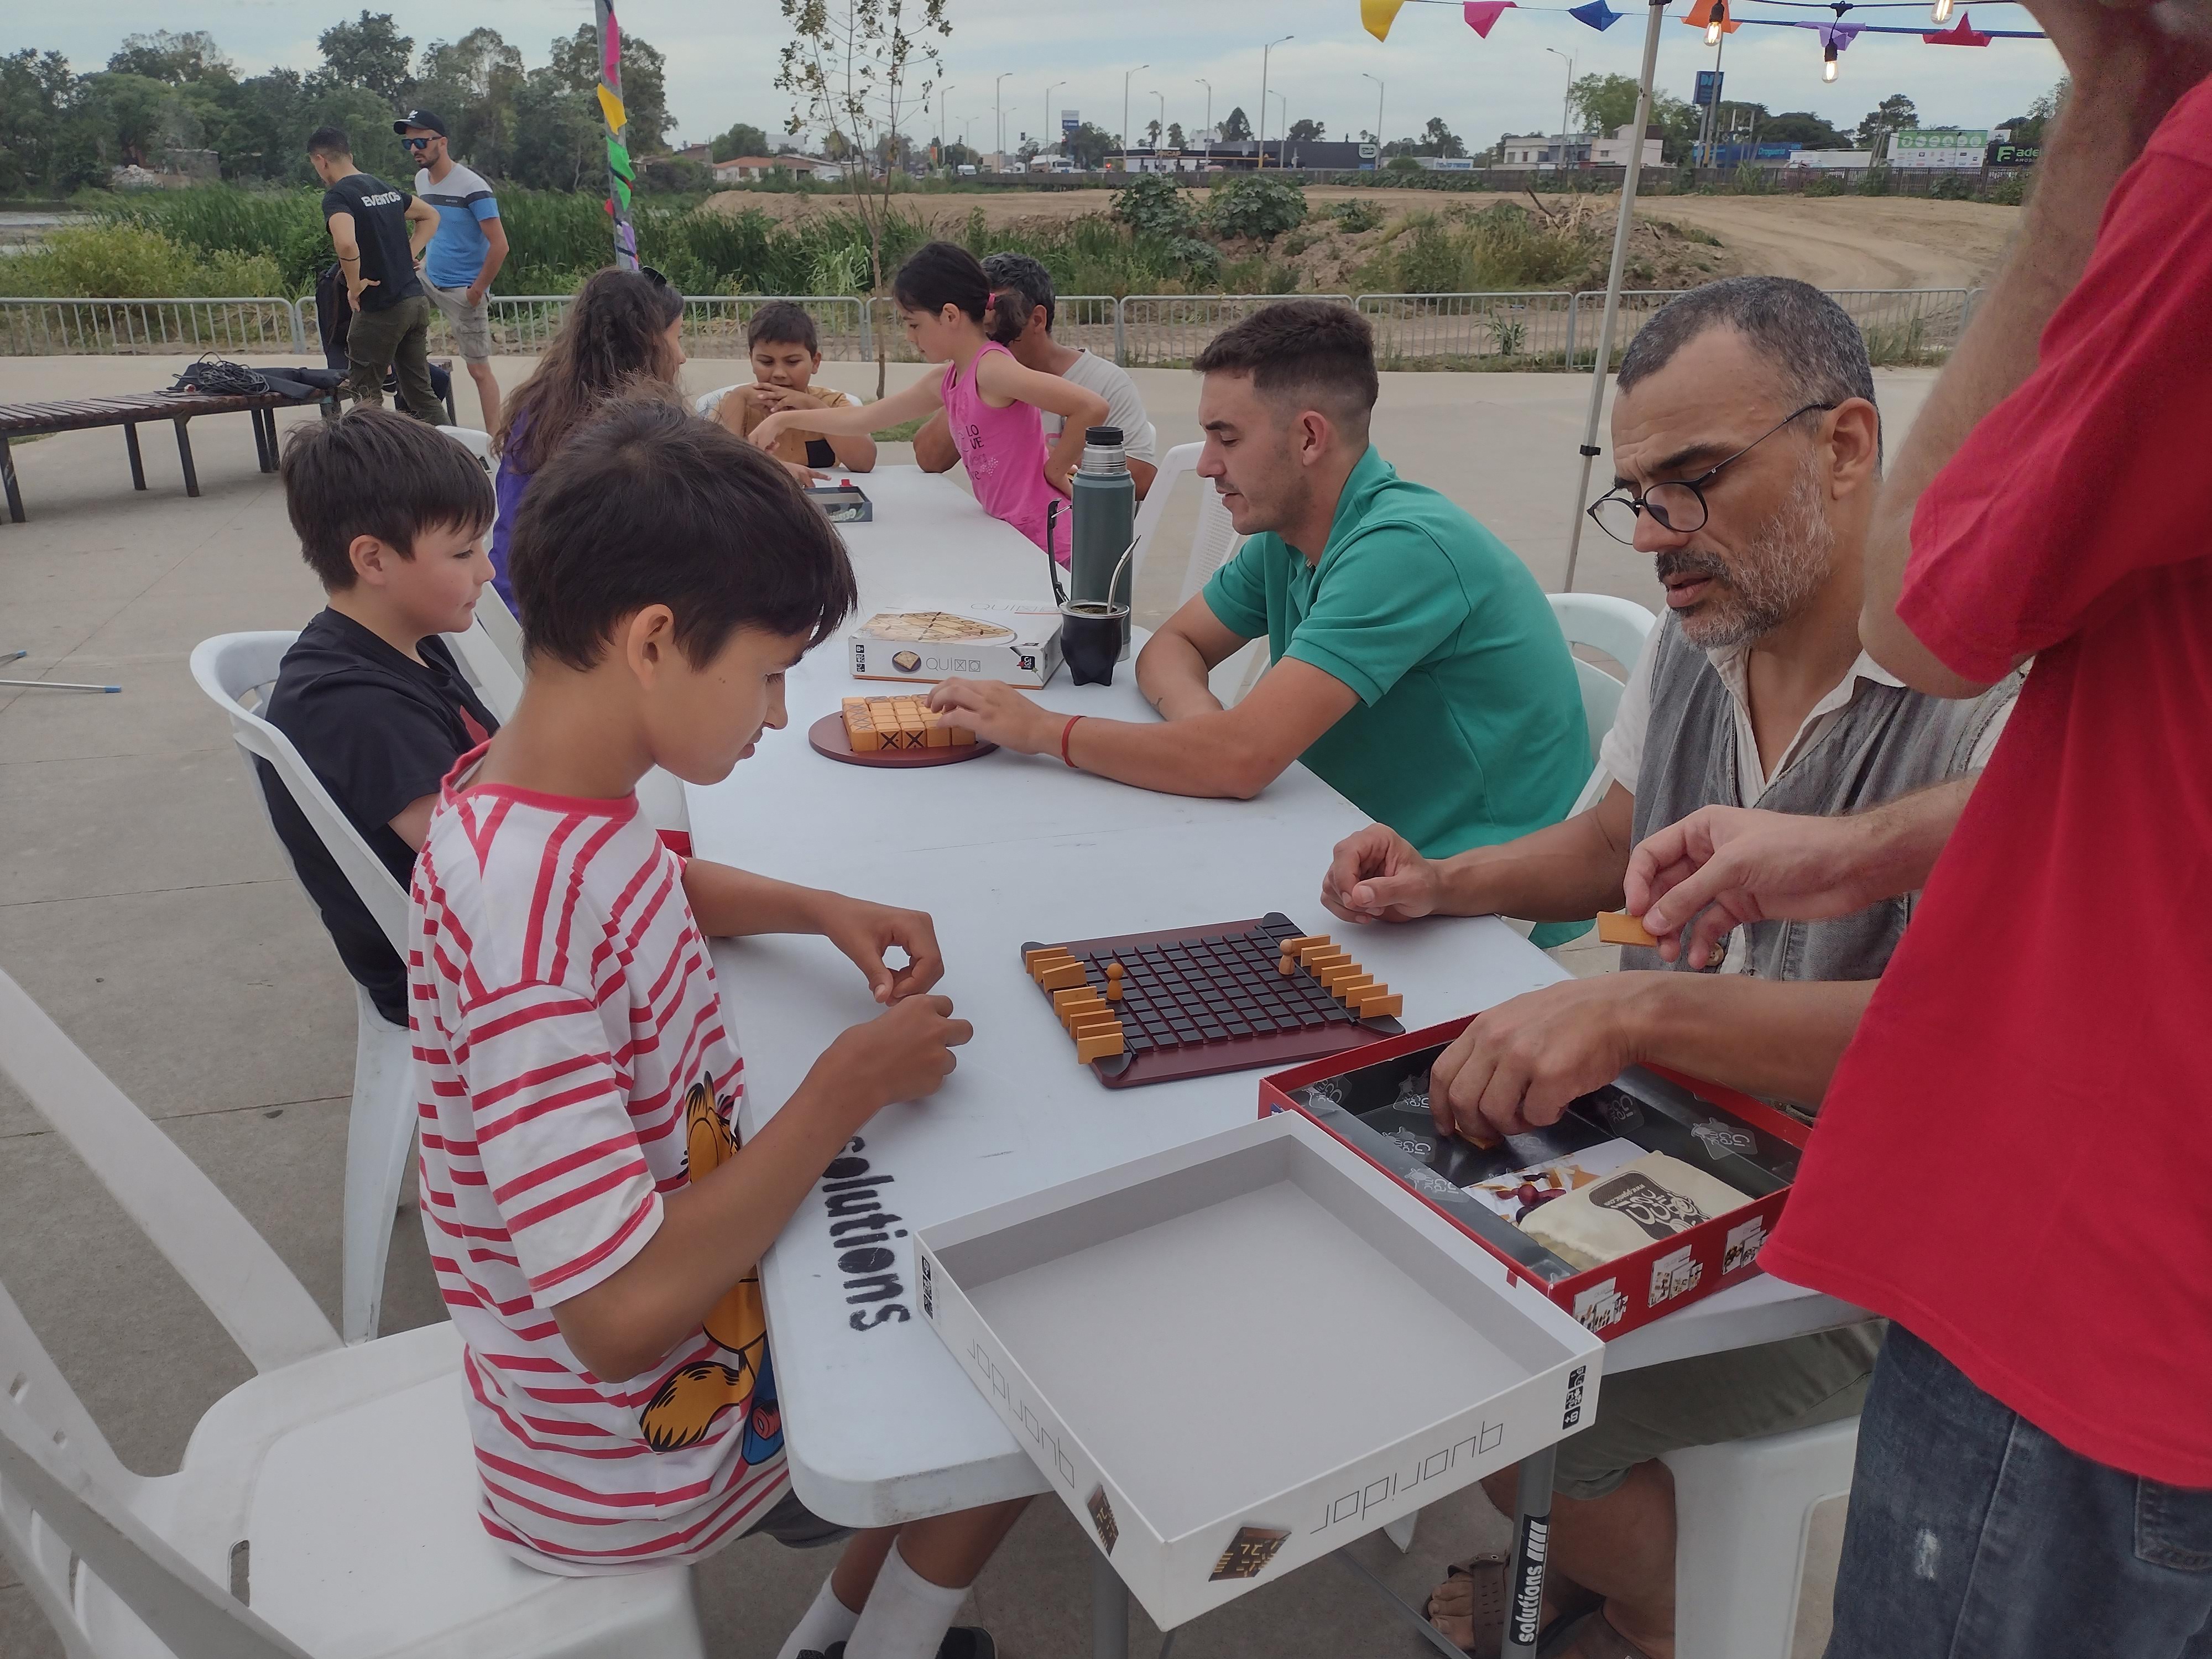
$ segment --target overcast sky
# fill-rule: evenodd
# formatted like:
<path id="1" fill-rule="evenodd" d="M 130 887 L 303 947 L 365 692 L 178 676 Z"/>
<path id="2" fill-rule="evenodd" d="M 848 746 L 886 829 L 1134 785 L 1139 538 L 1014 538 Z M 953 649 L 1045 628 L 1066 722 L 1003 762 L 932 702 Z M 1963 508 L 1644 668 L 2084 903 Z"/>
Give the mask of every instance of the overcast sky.
<path id="1" fill-rule="evenodd" d="M 1465 27 L 1456 5 L 1407 3 L 1385 44 L 1360 28 L 1357 0 L 1277 0 L 1267 8 L 1232 0 L 949 0 L 955 31 L 944 45 L 946 117 L 927 124 L 948 137 L 964 129 L 978 149 L 991 144 L 994 80 L 1001 71 L 1007 143 L 1045 127 L 1049 110 L 1072 108 L 1111 132 L 1122 130 L 1124 70 L 1129 69 L 1129 125 L 1140 134 L 1164 100 L 1166 119 L 1194 131 L 1205 122 L 1209 78 L 1215 120 L 1238 105 L 1259 125 L 1262 43 L 1291 33 L 1269 58 L 1270 133 L 1302 117 L 1323 121 L 1331 137 L 1374 125 L 1377 75 L 1386 82 L 1385 134 L 1401 137 L 1437 114 L 1475 149 L 1509 131 L 1556 131 L 1568 65 L 1546 50 L 1574 56 L 1574 72 L 1638 72 L 1644 19 L 1632 14 L 1601 34 L 1556 11 L 1507 13 L 1486 41 Z M 1781 110 L 1808 108 L 1848 130 L 1888 93 L 1912 96 L 1924 124 L 1986 127 L 2021 111 L 2062 72 L 2046 42 L 1998 40 L 1984 49 L 1930 48 L 1915 36 L 1861 35 L 1843 54 L 1838 82 L 1822 83 L 1818 37 L 1809 31 L 1743 27 L 1727 40 L 1726 95 Z M 363 0 L 114 0 L 50 9 L 22 3 L 0 27 L 0 50 L 59 48 L 81 72 L 100 67 L 123 35 L 137 30 L 206 28 L 246 74 L 281 64 L 313 68 L 319 31 L 360 9 Z M 627 0 L 621 20 L 668 55 L 670 106 L 685 140 L 703 139 L 741 119 L 779 132 L 790 106 L 773 86 L 778 50 L 787 36 L 776 0 Z M 592 18 L 590 0 L 373 0 L 421 46 L 488 25 L 520 46 L 531 67 L 544 62 L 548 40 Z M 1662 27 L 1658 86 L 1686 97 L 1696 70 L 1712 66 L 1700 34 L 1672 18 Z M 1966 3 L 1982 28 L 2033 27 L 2020 5 Z M 1929 14 L 1918 5 L 1894 10 L 1855 8 L 1854 21 L 1920 24 Z M 1745 15 L 1788 15 L 1771 5 L 1751 4 Z"/>

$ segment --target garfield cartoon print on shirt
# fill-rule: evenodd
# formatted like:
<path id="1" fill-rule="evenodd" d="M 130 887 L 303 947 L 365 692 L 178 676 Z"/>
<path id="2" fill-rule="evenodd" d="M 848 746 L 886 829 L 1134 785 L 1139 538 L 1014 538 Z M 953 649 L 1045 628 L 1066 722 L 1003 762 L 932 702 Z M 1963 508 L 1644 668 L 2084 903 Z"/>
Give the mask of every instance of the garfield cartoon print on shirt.
<path id="1" fill-rule="evenodd" d="M 665 1451 L 698 1443 L 726 1411 L 736 1410 L 744 1418 L 744 1462 L 749 1467 L 775 1455 L 781 1448 L 781 1419 L 767 1347 L 764 1315 L 757 1268 L 750 1272 L 709 1310 L 703 1322 L 705 1332 L 724 1352 L 720 1358 L 690 1362 L 671 1373 L 640 1415 L 641 1432 L 654 1450 Z M 686 1178 L 698 1180 L 734 1155 L 738 1146 L 729 1120 L 733 1103 L 726 1097 L 718 1103 L 704 1082 L 693 1084 L 685 1097 Z"/>

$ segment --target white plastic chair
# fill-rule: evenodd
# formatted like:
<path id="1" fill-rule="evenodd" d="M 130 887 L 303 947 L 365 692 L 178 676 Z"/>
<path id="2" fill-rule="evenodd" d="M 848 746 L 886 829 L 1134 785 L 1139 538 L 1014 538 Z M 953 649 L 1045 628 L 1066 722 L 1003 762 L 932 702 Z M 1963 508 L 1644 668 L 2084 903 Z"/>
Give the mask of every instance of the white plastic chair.
<path id="1" fill-rule="evenodd" d="M 461 445 L 477 457 L 488 472 L 494 469 L 495 463 L 491 452 L 492 434 L 483 430 L 448 425 L 438 428 L 445 435 Z"/>
<path id="2" fill-rule="evenodd" d="M 1584 709 L 1594 771 L 1569 814 L 1570 817 L 1586 811 L 1604 795 L 1610 781 L 1596 763 L 1599 749 L 1615 717 L 1625 688 L 1625 677 L 1632 670 L 1656 621 L 1651 611 L 1632 601 L 1599 594 L 1565 593 L 1547 596 L 1570 647 L 1583 646 L 1602 653 L 1621 665 L 1619 678 L 1578 657 L 1574 659 Z"/>
<path id="3" fill-rule="evenodd" d="M 1243 538 L 1237 533 L 1226 508 L 1209 482 L 1194 474 L 1204 445 L 1196 443 L 1173 447 L 1161 457 L 1153 483 L 1139 508 L 1134 526 L 1137 546 L 1132 559 L 1131 588 L 1133 592 L 1159 539 L 1159 527 L 1178 481 L 1191 477 L 1199 494 L 1196 522 L 1174 607 L 1177 610 L 1201 592 L 1208 580 L 1236 553 Z M 1266 640 L 1254 640 L 1215 666 L 1209 676 L 1209 685 L 1225 707 L 1234 705 L 1250 688 L 1267 665 L 1268 649 Z"/>
<path id="4" fill-rule="evenodd" d="M 713 418 L 720 401 L 728 392 L 738 389 L 738 386 L 734 384 L 715 389 L 698 396 L 694 401 L 695 414 L 703 418 Z"/>
<path id="5" fill-rule="evenodd" d="M 489 635 L 506 659 L 519 686 L 526 672 L 520 623 L 495 586 L 488 585 L 479 594 L 476 611 L 476 626 L 470 632 L 479 630 Z"/>
<path id="6" fill-rule="evenodd" d="M 1674 1474 L 1677 1538 L 1676 1650 L 1702 1659 L 1787 1659 L 1791 1652 L 1813 1509 L 1850 1489 L 1858 1423 L 1853 1419 L 1733 1443 L 1687 1449 L 1662 1457 Z"/>
<path id="7" fill-rule="evenodd" d="M 540 1574 L 509 1559 L 480 1526 L 458 1340 L 448 1322 L 345 1347 L 307 1291 L 201 1170 L 127 1099 L 8 976 L 0 974 L 0 1067 L 63 1137 L 222 1325 L 258 1373 L 205 1412 L 175 1474 L 143 1477 L 125 1468 L 6 1291 L 0 1291 L 0 1544 L 72 1659 L 700 1659 L 703 1653 L 687 1567 L 589 1579 Z"/>
<path id="8" fill-rule="evenodd" d="M 341 1327 L 347 1342 L 367 1341 L 377 1332 L 388 1249 L 416 1118 L 410 1033 L 383 1018 L 365 991 L 356 984 L 356 1049 L 343 1188 Z M 407 922 L 407 896 L 343 813 L 285 735 L 249 708 L 246 699 L 264 697 L 295 635 L 286 630 L 220 635 L 202 642 L 191 655 L 191 672 L 203 691 L 224 711 L 256 799 L 266 815 L 269 805 L 256 757 L 267 761 L 394 949 L 404 959 Z"/>
<path id="9" fill-rule="evenodd" d="M 487 584 L 479 594 L 475 621 L 464 631 L 442 635 L 465 677 L 486 708 L 503 724 L 512 717 L 522 690 L 522 672 L 520 661 L 520 629 L 493 586 Z M 514 657 L 502 645 L 490 620 L 495 615 L 504 619 L 515 641 Z"/>

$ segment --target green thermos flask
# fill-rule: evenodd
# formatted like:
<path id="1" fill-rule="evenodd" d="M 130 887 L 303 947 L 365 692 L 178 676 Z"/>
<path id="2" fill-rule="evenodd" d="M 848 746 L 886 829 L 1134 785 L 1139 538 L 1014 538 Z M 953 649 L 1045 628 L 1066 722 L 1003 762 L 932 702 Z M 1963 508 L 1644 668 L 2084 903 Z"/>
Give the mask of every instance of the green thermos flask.
<path id="1" fill-rule="evenodd" d="M 1125 607 L 1130 605 L 1134 568 L 1122 568 L 1118 583 L 1114 576 L 1133 538 L 1136 498 L 1133 479 L 1127 465 L 1122 429 L 1113 425 L 1087 428 L 1084 457 L 1071 482 L 1073 525 L 1070 571 L 1070 599 L 1074 601 L 1109 602 Z M 1125 612 L 1119 659 L 1127 659 L 1130 641 L 1130 625 Z"/>

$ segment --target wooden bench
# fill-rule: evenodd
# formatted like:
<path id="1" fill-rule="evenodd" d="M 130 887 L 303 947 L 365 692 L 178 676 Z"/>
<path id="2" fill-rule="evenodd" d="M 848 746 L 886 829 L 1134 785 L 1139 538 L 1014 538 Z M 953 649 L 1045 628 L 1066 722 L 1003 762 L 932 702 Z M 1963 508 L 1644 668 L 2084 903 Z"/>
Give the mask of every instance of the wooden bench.
<path id="1" fill-rule="evenodd" d="M 225 396 L 192 392 L 157 392 L 87 399 L 0 404 L 0 477 L 11 522 L 24 523 L 26 517 L 9 441 L 74 430 L 120 426 L 124 431 L 134 489 L 147 489 L 137 431 L 138 425 L 162 421 L 173 422 L 187 495 L 200 495 L 187 427 L 192 418 L 238 412 L 247 412 L 252 420 L 258 465 L 264 474 L 276 470 L 278 442 L 274 414 L 277 409 L 319 406 L 325 419 L 337 417 L 345 392 L 343 387 L 298 396 L 274 391 Z"/>

